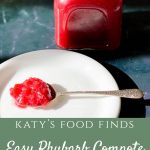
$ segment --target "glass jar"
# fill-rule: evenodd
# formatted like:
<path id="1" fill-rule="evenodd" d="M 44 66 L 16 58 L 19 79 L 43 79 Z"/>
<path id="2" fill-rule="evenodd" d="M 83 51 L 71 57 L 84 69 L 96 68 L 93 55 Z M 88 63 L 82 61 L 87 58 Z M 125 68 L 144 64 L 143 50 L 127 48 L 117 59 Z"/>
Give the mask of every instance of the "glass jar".
<path id="1" fill-rule="evenodd" d="M 120 43 L 121 27 L 122 17 L 122 0 L 54 0 L 54 4 L 55 26 L 55 37 L 56 43 L 60 48 L 69 49 L 84 49 L 88 48 L 89 49 L 112 50 L 118 48 L 118 47 Z"/>

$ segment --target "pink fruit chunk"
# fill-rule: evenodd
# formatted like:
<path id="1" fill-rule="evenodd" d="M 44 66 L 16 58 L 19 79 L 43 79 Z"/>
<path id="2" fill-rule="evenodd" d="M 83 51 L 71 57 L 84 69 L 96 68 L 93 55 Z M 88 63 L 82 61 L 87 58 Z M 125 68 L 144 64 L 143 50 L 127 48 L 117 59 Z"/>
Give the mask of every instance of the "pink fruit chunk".
<path id="1" fill-rule="evenodd" d="M 24 108 L 28 106 L 32 107 L 45 106 L 54 99 L 54 97 L 55 93 L 53 88 L 48 84 L 40 79 L 38 78 L 32 77 L 30 78 L 25 80 L 23 83 L 15 84 L 14 87 L 10 88 L 10 94 L 14 99 L 17 106 Z"/>

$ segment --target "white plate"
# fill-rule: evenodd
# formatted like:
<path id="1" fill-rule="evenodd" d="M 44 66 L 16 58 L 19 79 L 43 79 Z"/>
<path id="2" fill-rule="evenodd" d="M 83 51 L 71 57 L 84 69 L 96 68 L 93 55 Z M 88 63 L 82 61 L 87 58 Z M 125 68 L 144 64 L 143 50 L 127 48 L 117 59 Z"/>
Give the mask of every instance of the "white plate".
<path id="1" fill-rule="evenodd" d="M 54 102 L 46 109 L 41 109 L 27 108 L 23 109 L 16 106 L 12 98 L 9 93 L 9 89 L 14 86 L 14 84 L 21 82 L 30 77 L 36 77 L 40 78 L 46 82 L 54 85 L 54 87 L 57 91 L 61 91 L 66 90 L 66 91 L 87 90 L 117 90 L 118 87 L 114 79 L 110 73 L 100 64 L 94 60 L 84 55 L 69 51 L 57 50 L 41 50 L 38 51 L 27 53 L 13 58 L 7 61 L 0 65 L 0 117 L 5 118 L 32 118 L 30 117 L 39 118 L 88 118 L 112 118 L 117 117 L 120 111 L 120 98 L 116 97 L 64 97 Z"/>

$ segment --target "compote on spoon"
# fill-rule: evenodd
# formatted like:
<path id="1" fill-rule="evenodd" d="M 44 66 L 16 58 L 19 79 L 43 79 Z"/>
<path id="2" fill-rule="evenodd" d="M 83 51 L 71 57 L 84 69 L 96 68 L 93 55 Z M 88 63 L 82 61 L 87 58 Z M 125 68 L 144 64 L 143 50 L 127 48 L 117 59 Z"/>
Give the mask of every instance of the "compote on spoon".
<path id="1" fill-rule="evenodd" d="M 12 88 L 10 90 L 10 94 L 14 99 L 17 106 L 24 108 L 28 106 L 35 107 L 35 108 L 38 107 L 47 106 L 48 103 L 55 99 L 59 96 L 72 95 L 93 95 L 101 96 L 99 95 L 106 96 L 116 96 L 126 98 L 139 99 L 143 97 L 144 95 L 142 91 L 138 89 L 127 89 L 123 90 L 105 91 L 80 91 L 56 92 L 53 87 L 49 84 L 45 82 L 40 79 L 36 78 L 30 78 L 21 83 L 22 84 L 17 84 Z"/>

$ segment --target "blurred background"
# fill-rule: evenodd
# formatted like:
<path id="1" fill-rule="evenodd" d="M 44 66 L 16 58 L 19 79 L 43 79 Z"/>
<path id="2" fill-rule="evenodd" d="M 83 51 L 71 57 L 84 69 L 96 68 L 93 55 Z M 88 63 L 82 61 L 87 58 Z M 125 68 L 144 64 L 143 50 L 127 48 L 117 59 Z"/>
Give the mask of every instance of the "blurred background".
<path id="1" fill-rule="evenodd" d="M 10 57 L 26 52 L 33 50 L 41 49 L 56 48 L 54 40 L 54 27 L 53 4 L 53 0 L 1 0 L 0 3 L 0 58 Z M 149 49 L 150 41 L 149 43 L 150 29 L 150 0 L 133 0 L 135 1 L 128 0 L 124 0 L 123 17 L 123 27 L 122 42 L 121 47 L 128 47 L 125 52 L 125 56 L 128 52 L 130 53 L 134 51 L 134 48 L 137 52 L 135 53 L 149 53 Z"/>

